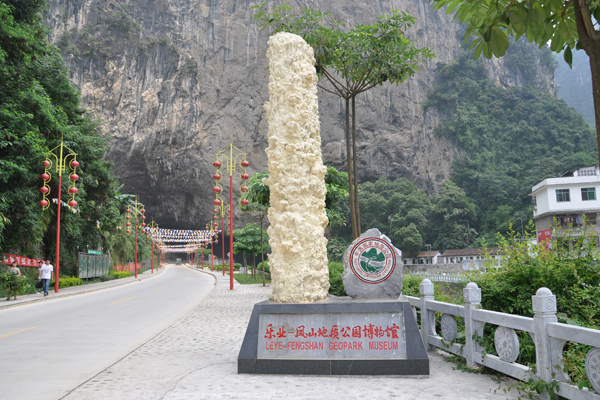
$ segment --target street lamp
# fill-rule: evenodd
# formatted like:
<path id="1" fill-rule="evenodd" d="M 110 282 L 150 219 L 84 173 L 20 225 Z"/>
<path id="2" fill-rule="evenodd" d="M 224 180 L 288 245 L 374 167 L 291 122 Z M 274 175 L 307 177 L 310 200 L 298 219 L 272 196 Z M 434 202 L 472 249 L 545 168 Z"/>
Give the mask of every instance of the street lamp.
<path id="1" fill-rule="evenodd" d="M 56 272 L 54 289 L 57 294 L 59 290 L 59 272 L 60 266 L 59 262 L 60 246 L 60 219 L 62 202 L 61 197 L 62 175 L 66 170 L 67 165 L 71 168 L 71 174 L 69 177 L 70 182 L 69 195 L 71 200 L 67 203 L 71 207 L 76 207 L 75 195 L 78 191 L 74 183 L 80 178 L 76 173 L 76 169 L 80 165 L 76 158 L 77 154 L 65 145 L 61 137 L 61 143 L 46 153 L 46 159 L 41 163 L 44 168 L 44 173 L 40 176 L 43 181 L 43 186 L 39 189 L 42 194 L 42 199 L 39 203 L 45 211 L 49 206 L 48 195 L 50 191 L 48 183 L 51 179 L 52 162 L 51 157 L 56 160 L 55 171 L 58 176 L 57 214 L 56 259 Z"/>
<path id="2" fill-rule="evenodd" d="M 158 224 L 152 220 L 150 224 L 149 223 L 149 227 L 151 242 L 151 269 L 152 269 L 151 273 L 153 273 L 153 269 L 154 251 L 154 239 L 155 233 L 158 228 Z"/>
<path id="3" fill-rule="evenodd" d="M 137 225 L 138 219 L 138 215 L 141 214 L 142 221 L 146 220 L 145 214 L 146 211 L 143 204 L 138 202 L 136 195 L 135 199 L 134 204 L 130 205 L 132 207 L 127 209 L 127 213 L 130 214 L 133 212 L 135 217 L 135 240 L 134 238 L 135 246 L 135 254 L 134 258 L 135 272 L 135 278 L 137 278 L 137 241 L 138 223 Z M 143 221 L 142 226 L 147 225 Z M 130 230 L 128 228 L 127 233 L 130 233 Z M 128 214 L 127 218 L 129 219 L 130 217 Z"/>
<path id="4" fill-rule="evenodd" d="M 245 169 L 249 166 L 249 162 L 245 159 L 247 154 L 233 145 L 231 140 L 229 145 L 216 154 L 216 161 L 212 164 L 216 169 L 216 173 L 212 176 L 216 181 L 216 185 L 213 189 L 216 195 L 216 200 L 212 203 L 216 206 L 220 206 L 223 211 L 224 208 L 224 202 L 219 198 L 223 187 L 219 184 L 222 178 L 221 169 L 223 165 L 222 160 L 225 162 L 226 172 L 229 176 L 229 203 L 227 211 L 229 214 L 229 224 L 230 246 L 229 256 L 230 270 L 230 290 L 233 290 L 234 285 L 233 282 L 233 175 L 236 171 L 238 157 L 241 157 L 240 166 L 242 170 L 240 177 L 242 184 L 240 188 L 241 196 L 240 202 L 243 208 L 249 204 L 245 197 L 248 190 L 245 182 L 250 178 Z M 224 229 L 223 212 L 221 211 L 222 218 L 223 240 L 224 243 Z M 225 267 L 224 260 L 225 250 L 223 250 L 223 270 Z"/>
<path id="5" fill-rule="evenodd" d="M 426 248 L 428 248 L 428 252 L 429 264 L 431 264 L 431 244 L 425 244 Z"/>
<path id="6" fill-rule="evenodd" d="M 523 242 L 524 236 L 524 232 L 523 221 L 523 217 L 521 216 L 517 217 L 520 219 L 521 224 L 522 240 Z"/>

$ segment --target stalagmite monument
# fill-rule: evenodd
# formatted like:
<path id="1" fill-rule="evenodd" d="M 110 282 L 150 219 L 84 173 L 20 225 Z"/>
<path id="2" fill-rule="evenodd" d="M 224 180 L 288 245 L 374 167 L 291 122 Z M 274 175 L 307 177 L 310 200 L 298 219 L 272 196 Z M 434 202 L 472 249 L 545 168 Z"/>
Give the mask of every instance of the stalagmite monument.
<path id="1" fill-rule="evenodd" d="M 268 212 L 270 245 L 272 250 L 269 260 L 272 278 L 272 289 L 271 300 L 280 303 L 300 303 L 326 300 L 329 288 L 326 241 L 324 230 L 328 223 L 325 208 L 326 190 L 324 180 L 326 169 L 323 165 L 321 151 L 320 124 L 318 112 L 317 83 L 313 50 L 302 38 L 294 34 L 282 32 L 271 37 L 268 42 L 269 76 L 269 100 L 265 105 L 268 122 L 268 146 L 266 150 L 270 177 L 264 181 L 270 188 L 270 208 Z"/>
<path id="2" fill-rule="evenodd" d="M 266 150 L 270 176 L 265 182 L 270 188 L 269 233 L 272 252 L 269 258 L 273 289 L 270 299 L 255 304 L 238 357 L 238 373 L 265 374 L 342 375 L 396 375 L 429 376 L 429 361 L 409 301 L 398 299 L 402 288 L 401 254 L 384 235 L 375 229 L 370 230 L 352 245 L 347 257 L 354 277 L 344 277 L 344 283 L 353 299 L 333 297 L 327 302 L 329 281 L 324 230 L 328 222 L 325 210 L 326 187 L 324 181 L 326 170 L 322 163 L 320 129 L 313 50 L 301 37 L 289 33 L 279 33 L 269 38 L 267 56 L 269 63 L 269 101 L 265 105 L 268 121 L 268 146 Z"/>

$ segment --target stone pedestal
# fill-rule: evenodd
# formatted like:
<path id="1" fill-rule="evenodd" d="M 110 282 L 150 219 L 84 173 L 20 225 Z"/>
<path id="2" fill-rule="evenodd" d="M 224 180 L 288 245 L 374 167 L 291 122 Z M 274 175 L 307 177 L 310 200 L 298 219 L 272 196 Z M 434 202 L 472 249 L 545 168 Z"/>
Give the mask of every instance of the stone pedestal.
<path id="1" fill-rule="evenodd" d="M 398 300 L 365 300 L 331 299 L 326 303 L 294 304 L 280 304 L 268 301 L 255 304 L 238 359 L 238 373 L 312 375 L 392 375 L 429 376 L 429 360 L 409 303 Z"/>

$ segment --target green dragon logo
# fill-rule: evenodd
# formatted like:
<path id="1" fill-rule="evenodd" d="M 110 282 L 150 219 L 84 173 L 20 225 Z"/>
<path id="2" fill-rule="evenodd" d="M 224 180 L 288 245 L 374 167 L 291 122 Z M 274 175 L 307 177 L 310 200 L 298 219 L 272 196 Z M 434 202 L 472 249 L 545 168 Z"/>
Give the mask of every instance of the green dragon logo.
<path id="1" fill-rule="evenodd" d="M 375 248 L 371 248 L 368 250 L 363 252 L 360 256 L 360 264 L 363 270 L 368 273 L 377 273 L 381 271 L 385 266 L 385 257 L 384 253 Z"/>

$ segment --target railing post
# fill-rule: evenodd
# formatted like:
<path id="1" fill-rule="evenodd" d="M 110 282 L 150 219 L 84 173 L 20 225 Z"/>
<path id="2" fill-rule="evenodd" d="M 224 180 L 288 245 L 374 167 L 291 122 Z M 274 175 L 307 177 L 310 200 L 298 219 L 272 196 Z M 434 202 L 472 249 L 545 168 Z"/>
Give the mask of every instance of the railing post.
<path id="1" fill-rule="evenodd" d="M 435 348 L 428 343 L 428 335 L 435 335 L 435 312 L 428 310 L 427 301 L 434 301 L 434 286 L 429 279 L 425 279 L 420 283 L 421 315 L 421 334 L 423 342 L 427 351 L 431 351 Z"/>
<path id="2" fill-rule="evenodd" d="M 463 290 L 464 304 L 465 341 L 465 347 L 464 345 L 466 363 L 469 368 L 478 368 L 482 366 L 475 362 L 475 354 L 480 347 L 474 337 L 475 335 L 483 336 L 483 323 L 476 323 L 473 319 L 473 311 L 481 306 L 481 289 L 473 282 L 469 282 Z"/>
<path id="3" fill-rule="evenodd" d="M 548 288 L 543 287 L 537 290 L 536 295 L 532 296 L 532 303 L 534 314 L 534 339 L 536 351 L 536 372 L 539 378 L 548 383 L 554 379 L 552 375 L 554 368 L 552 364 L 551 349 L 551 342 L 548 333 L 548 324 L 557 322 L 556 312 L 557 312 L 556 298 Z M 549 399 L 549 394 L 544 392 L 541 396 L 542 399 Z"/>

